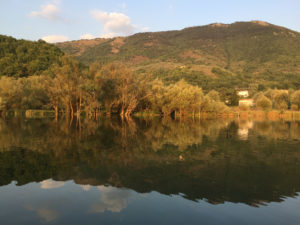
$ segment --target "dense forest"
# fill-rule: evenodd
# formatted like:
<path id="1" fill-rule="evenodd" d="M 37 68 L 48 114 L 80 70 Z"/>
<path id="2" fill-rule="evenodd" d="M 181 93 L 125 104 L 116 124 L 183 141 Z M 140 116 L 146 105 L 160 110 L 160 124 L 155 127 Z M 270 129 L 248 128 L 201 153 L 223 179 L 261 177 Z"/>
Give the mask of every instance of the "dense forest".
<path id="1" fill-rule="evenodd" d="M 14 38 L 2 35 L 0 35 L 0 76 L 6 76 L 18 78 L 19 77 L 26 77 L 34 75 L 40 75 L 44 71 L 48 69 L 53 63 L 57 62 L 60 56 L 65 55 L 62 51 L 53 45 L 49 44 L 42 40 L 36 42 L 23 40 L 17 40 Z"/>

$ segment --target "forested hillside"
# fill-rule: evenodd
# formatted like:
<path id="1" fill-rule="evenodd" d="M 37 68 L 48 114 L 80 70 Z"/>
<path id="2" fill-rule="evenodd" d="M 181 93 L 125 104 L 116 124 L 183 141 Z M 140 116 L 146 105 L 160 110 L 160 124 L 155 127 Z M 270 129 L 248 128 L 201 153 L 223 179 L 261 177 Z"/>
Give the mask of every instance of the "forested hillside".
<path id="1" fill-rule="evenodd" d="M 59 49 L 53 45 L 49 44 L 42 40 L 36 42 L 24 40 L 18 40 L 14 38 L 4 35 L 0 35 L 0 76 L 21 77 L 25 77 L 33 75 L 38 75 L 49 68 L 53 63 L 58 62 L 58 58 L 65 54 Z"/>
<path id="2" fill-rule="evenodd" d="M 162 79 L 167 83 L 173 83 L 183 78 L 189 83 L 200 86 L 205 90 L 238 87 L 264 90 L 268 87 L 288 89 L 289 88 L 300 88 L 300 33 L 291 30 L 260 21 L 238 22 L 231 24 L 213 24 L 205 26 L 192 27 L 177 31 L 139 33 L 128 37 L 121 37 L 110 39 L 84 40 L 60 43 L 56 45 L 66 53 L 74 56 L 81 62 L 88 64 L 95 61 L 102 63 L 120 61 L 128 65 L 139 73 L 150 73 Z"/>

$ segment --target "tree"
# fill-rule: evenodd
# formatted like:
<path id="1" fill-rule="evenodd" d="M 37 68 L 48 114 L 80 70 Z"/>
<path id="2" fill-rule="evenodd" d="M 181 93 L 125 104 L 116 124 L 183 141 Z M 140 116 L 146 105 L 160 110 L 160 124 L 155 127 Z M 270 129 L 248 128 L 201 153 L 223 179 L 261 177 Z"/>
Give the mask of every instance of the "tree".
<path id="1" fill-rule="evenodd" d="M 82 103 L 82 91 L 80 87 L 80 83 L 82 82 L 82 72 L 79 63 L 71 57 L 67 56 L 63 56 L 65 57 L 61 57 L 59 63 L 53 67 L 52 71 L 55 76 L 57 84 L 60 88 L 61 92 L 61 101 L 63 102 L 67 117 L 71 116 L 73 119 L 74 111 L 74 106 L 75 104 L 77 118 L 79 119 L 81 113 Z"/>
<path id="2" fill-rule="evenodd" d="M 218 102 L 220 101 L 220 97 L 218 92 L 214 90 L 210 90 L 212 91 L 208 92 L 207 96 L 213 101 Z"/>
<path id="3" fill-rule="evenodd" d="M 238 106 L 239 102 L 239 96 L 237 94 L 236 90 L 232 89 L 234 90 L 232 90 L 229 92 L 229 96 L 228 101 L 229 101 L 229 105 L 234 106 Z"/>
<path id="4" fill-rule="evenodd" d="M 257 98 L 256 103 L 256 107 L 261 109 L 265 111 L 268 110 L 270 110 L 272 107 L 272 101 L 264 95 L 261 95 Z"/>
<path id="5" fill-rule="evenodd" d="M 48 76 L 43 76 L 44 78 L 44 87 L 47 92 L 49 99 L 49 103 L 51 107 L 55 110 L 55 117 L 56 121 L 58 120 L 59 112 L 59 108 L 61 104 L 62 100 L 64 94 L 63 85 L 62 81 L 57 77 L 52 78 Z"/>
<path id="6" fill-rule="evenodd" d="M 151 95 L 148 96 L 148 100 L 149 100 L 152 106 L 152 109 L 156 111 L 163 112 L 163 108 L 166 103 L 165 100 L 166 87 L 160 79 L 157 78 L 151 82 L 151 86 L 150 89 Z"/>
<path id="7" fill-rule="evenodd" d="M 273 102 L 274 102 L 273 104 L 276 109 L 285 110 L 288 108 L 289 100 L 289 94 L 287 92 L 280 90 L 282 91 L 278 90 L 277 90 L 274 95 L 274 99 Z"/>
<path id="8" fill-rule="evenodd" d="M 2 101 L 2 110 L 6 111 L 7 110 L 12 109 L 16 109 L 20 107 L 21 98 L 20 100 L 21 94 L 20 95 L 21 91 L 20 83 L 14 78 L 3 76 L 0 80 L 0 94 Z"/>
<path id="9" fill-rule="evenodd" d="M 297 106 L 298 109 L 300 109 L 300 90 L 298 90 L 294 92 L 291 96 L 291 102 L 292 104 Z"/>
<path id="10" fill-rule="evenodd" d="M 113 64 L 108 64 L 110 65 L 105 65 L 96 73 L 95 78 L 96 82 L 99 87 L 99 93 L 101 100 L 103 103 L 105 107 L 107 117 L 108 116 L 110 116 L 112 107 L 118 103 L 119 98 L 118 85 L 118 70 L 117 66 Z"/>

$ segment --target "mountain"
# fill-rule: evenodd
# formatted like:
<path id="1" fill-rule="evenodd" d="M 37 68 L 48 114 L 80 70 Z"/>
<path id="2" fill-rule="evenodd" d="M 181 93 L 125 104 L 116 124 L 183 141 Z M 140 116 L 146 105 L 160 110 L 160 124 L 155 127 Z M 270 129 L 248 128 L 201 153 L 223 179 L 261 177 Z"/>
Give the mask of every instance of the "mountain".
<path id="1" fill-rule="evenodd" d="M 253 21 L 249 22 L 238 22 L 231 24 L 225 24 L 217 23 L 204 26 L 191 27 L 180 30 L 161 32 L 138 33 L 131 36 L 106 39 L 83 40 L 59 43 L 55 45 L 67 54 L 72 55 L 83 63 L 88 64 L 95 61 L 105 63 L 116 61 L 124 63 L 139 73 L 151 73 L 169 83 L 185 78 L 189 83 L 200 85 L 203 89 L 240 87 L 262 89 L 267 87 L 290 88 L 300 88 L 300 33 L 285 28 L 260 21 Z"/>
<path id="2" fill-rule="evenodd" d="M 12 37 L 0 35 L 0 76 L 22 77 L 26 77 L 32 75 L 38 75 L 49 68 L 54 62 L 57 62 L 58 58 L 64 54 L 60 49 L 53 45 L 49 44 L 42 40 L 36 41 L 38 42 L 23 40 L 18 40 Z"/>

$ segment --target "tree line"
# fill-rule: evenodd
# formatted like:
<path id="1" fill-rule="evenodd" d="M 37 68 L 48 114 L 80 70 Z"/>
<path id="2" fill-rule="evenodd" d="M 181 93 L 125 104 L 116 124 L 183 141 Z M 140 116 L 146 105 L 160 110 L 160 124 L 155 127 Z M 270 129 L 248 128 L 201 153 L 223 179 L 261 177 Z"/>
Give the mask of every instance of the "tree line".
<path id="1" fill-rule="evenodd" d="M 61 60 L 39 76 L 32 76 L 20 78 L 2 76 L 0 82 L 0 110 L 5 111 L 13 109 L 53 109 L 57 118 L 61 112 L 70 117 L 76 116 L 78 117 L 84 113 L 90 117 L 96 116 L 102 111 L 108 116 L 115 112 L 123 116 L 129 116 L 136 111 L 144 111 L 161 114 L 167 116 L 172 114 L 183 115 L 190 114 L 197 115 L 204 111 L 217 112 L 222 112 L 227 110 L 227 106 L 221 101 L 219 93 L 215 91 L 210 91 L 205 95 L 200 87 L 189 84 L 185 81 L 181 80 L 173 84 L 166 85 L 158 78 L 154 79 L 151 75 L 137 75 L 130 69 L 124 65 L 111 63 L 107 65 L 101 65 L 97 63 L 93 63 L 86 69 L 71 57 L 64 56 L 59 59 Z"/>
<path id="2" fill-rule="evenodd" d="M 145 74 L 138 74 L 124 65 L 113 63 L 102 65 L 98 63 L 93 63 L 87 68 L 71 57 L 67 56 L 63 56 L 47 70 L 40 75 L 19 78 L 6 76 L 2 76 L 0 82 L 0 110 L 4 112 L 17 109 L 23 110 L 32 109 L 53 109 L 55 113 L 57 119 L 60 113 L 72 119 L 75 115 L 78 119 L 83 113 L 89 117 L 95 117 L 101 113 L 105 113 L 109 117 L 112 113 L 119 114 L 123 117 L 129 117 L 135 112 L 146 112 L 154 114 L 162 114 L 165 116 L 201 116 L 201 112 L 208 112 L 221 113 L 230 111 L 227 105 L 237 105 L 238 99 L 236 92 L 227 97 L 224 91 L 219 92 L 212 90 L 206 93 L 197 85 L 191 85 L 182 79 L 172 84 L 165 84 L 161 79 Z M 269 91 L 257 93 L 254 97 L 257 108 L 268 109 L 274 108 L 283 109 L 296 109 L 300 108 L 300 91 L 267 90 Z"/>
<path id="3" fill-rule="evenodd" d="M 261 109 L 266 111 L 269 110 L 273 109 L 283 111 L 288 110 L 286 109 L 296 110 L 300 109 L 300 90 L 296 90 L 296 91 L 292 89 L 287 90 L 269 89 L 267 91 L 263 92 L 259 92 L 255 94 L 253 98 L 254 98 L 256 108 Z"/>

